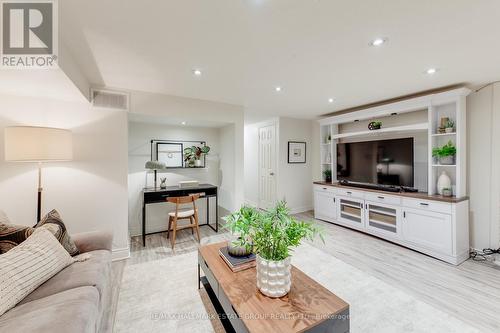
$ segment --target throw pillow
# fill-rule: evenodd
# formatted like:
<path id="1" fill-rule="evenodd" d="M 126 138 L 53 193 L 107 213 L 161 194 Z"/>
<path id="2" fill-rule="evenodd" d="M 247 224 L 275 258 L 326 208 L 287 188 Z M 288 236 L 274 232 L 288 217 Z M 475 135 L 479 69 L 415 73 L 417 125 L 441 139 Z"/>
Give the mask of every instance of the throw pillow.
<path id="1" fill-rule="evenodd" d="M 32 234 L 34 229 L 30 227 L 24 226 L 12 225 L 4 212 L 0 210 L 0 254 L 5 253 L 10 250 L 24 241 Z"/>
<path id="2" fill-rule="evenodd" d="M 54 209 L 44 216 L 41 221 L 36 224 L 35 229 L 43 226 L 53 233 L 54 235 L 71 256 L 79 254 L 79 250 L 67 232 L 65 225 L 56 209 Z"/>
<path id="3" fill-rule="evenodd" d="M 7 253 L 0 255 L 0 316 L 13 307 L 33 291 L 60 271 L 75 261 L 51 233 L 44 228 L 39 228 L 25 241 Z"/>

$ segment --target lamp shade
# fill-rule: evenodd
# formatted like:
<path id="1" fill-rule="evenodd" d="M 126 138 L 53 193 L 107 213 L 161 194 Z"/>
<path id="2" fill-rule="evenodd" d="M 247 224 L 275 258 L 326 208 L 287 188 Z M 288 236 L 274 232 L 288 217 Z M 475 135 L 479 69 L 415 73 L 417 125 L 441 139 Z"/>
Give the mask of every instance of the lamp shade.
<path id="1" fill-rule="evenodd" d="M 9 127 L 5 128 L 5 161 L 35 162 L 52 161 L 66 161 L 71 160 L 73 156 L 72 141 L 72 136 L 71 131 L 63 129 L 42 127 L 36 127 L 19 126 L 15 127 Z"/>

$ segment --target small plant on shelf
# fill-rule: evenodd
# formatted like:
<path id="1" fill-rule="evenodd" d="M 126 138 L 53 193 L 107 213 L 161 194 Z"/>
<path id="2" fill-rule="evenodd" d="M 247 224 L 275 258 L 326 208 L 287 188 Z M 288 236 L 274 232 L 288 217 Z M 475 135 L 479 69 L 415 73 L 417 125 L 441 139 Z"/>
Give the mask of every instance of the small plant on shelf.
<path id="1" fill-rule="evenodd" d="M 323 172 L 324 177 L 326 182 L 331 182 L 332 180 L 332 171 L 329 169 L 325 170 Z"/>
<path id="2" fill-rule="evenodd" d="M 449 119 L 448 120 L 445 124 L 445 132 L 448 133 L 453 133 L 454 131 L 455 122 L 453 120 Z"/>
<path id="3" fill-rule="evenodd" d="M 454 163 L 454 158 L 457 152 L 456 148 L 451 140 L 448 143 L 441 147 L 439 147 L 433 148 L 432 155 L 432 156 L 437 158 L 438 159 L 440 164 L 445 165 L 450 165 Z"/>
<path id="4" fill-rule="evenodd" d="M 184 160 L 190 168 L 191 167 L 199 167 L 202 165 L 201 161 L 201 157 L 205 155 L 210 151 L 210 147 L 205 145 L 205 146 L 200 147 L 194 146 L 185 148 L 184 151 Z"/>

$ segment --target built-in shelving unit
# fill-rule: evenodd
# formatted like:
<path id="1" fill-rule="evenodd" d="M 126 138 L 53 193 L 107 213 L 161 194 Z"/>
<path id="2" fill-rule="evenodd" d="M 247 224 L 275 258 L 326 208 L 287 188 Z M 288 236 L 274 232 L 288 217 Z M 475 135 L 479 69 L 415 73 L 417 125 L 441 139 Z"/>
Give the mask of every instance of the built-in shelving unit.
<path id="1" fill-rule="evenodd" d="M 389 135 L 399 135 L 419 133 L 427 133 L 427 167 L 423 164 L 423 168 L 427 168 L 427 177 L 423 180 L 424 184 L 427 180 L 427 189 L 429 196 L 437 193 L 437 181 L 440 174 L 445 171 L 452 181 L 452 189 L 454 196 L 461 197 L 466 196 L 466 97 L 471 91 L 466 88 L 458 88 L 451 90 L 414 98 L 339 115 L 326 118 L 320 120 L 320 129 L 321 140 L 320 147 L 322 180 L 325 180 L 323 172 L 327 170 L 332 170 L 332 182 L 336 182 L 337 158 L 337 143 L 343 140 L 361 138 L 368 141 L 372 136 L 374 140 L 380 139 L 376 136 Z M 413 112 L 427 112 L 427 120 L 410 123 L 404 123 L 393 126 L 383 127 L 378 130 L 362 130 L 346 131 L 338 130 L 346 124 L 362 121 L 373 121 L 385 117 L 396 117 Z M 437 159 L 432 156 L 433 148 L 442 146 L 450 141 L 456 146 L 457 152 L 453 165 L 441 165 Z M 454 133 L 439 133 L 441 118 L 448 118 L 455 123 Z"/>

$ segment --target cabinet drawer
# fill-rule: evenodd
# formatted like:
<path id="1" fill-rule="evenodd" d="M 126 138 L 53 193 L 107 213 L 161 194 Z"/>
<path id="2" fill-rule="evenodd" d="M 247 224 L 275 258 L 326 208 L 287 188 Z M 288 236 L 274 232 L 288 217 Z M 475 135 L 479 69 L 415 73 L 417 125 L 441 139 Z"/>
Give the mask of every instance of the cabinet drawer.
<path id="1" fill-rule="evenodd" d="M 364 197 L 364 193 L 362 192 L 357 191 L 348 189 L 344 189 L 341 188 L 337 189 L 338 194 L 348 197 L 358 198 L 363 199 Z"/>
<path id="2" fill-rule="evenodd" d="M 403 204 L 405 207 L 437 212 L 439 213 L 452 214 L 452 208 L 450 203 L 446 203 L 428 200 L 423 200 L 403 198 Z"/>
<path id="3" fill-rule="evenodd" d="M 393 196 L 380 193 L 365 193 L 365 199 L 374 202 L 390 204 L 395 205 L 401 205 L 401 199 L 402 198 Z"/>
<path id="4" fill-rule="evenodd" d="M 331 193 L 336 193 L 336 189 L 334 187 L 325 185 L 314 185 L 314 190 L 318 192 Z"/>
<path id="5" fill-rule="evenodd" d="M 205 261 L 202 257 L 201 254 L 198 254 L 198 262 L 208 281 L 215 295 L 219 295 L 219 285 L 213 274 Z"/>

